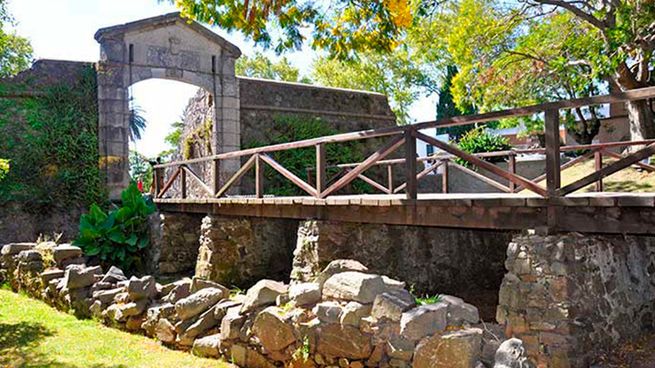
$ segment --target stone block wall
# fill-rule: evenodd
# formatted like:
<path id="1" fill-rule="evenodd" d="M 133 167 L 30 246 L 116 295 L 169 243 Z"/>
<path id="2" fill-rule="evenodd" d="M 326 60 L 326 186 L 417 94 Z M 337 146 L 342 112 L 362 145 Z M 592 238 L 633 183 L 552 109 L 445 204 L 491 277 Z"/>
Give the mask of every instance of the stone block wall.
<path id="1" fill-rule="evenodd" d="M 300 281 L 309 281 L 332 260 L 342 258 L 354 259 L 370 266 L 372 270 L 405 280 L 420 294 L 449 293 L 470 299 L 480 308 L 484 317 L 494 316 L 497 293 L 504 274 L 503 264 L 507 245 L 513 235 L 508 232 L 424 227 L 335 222 L 310 220 L 301 223 L 298 229 L 297 245 L 294 253 L 292 279 Z"/>
<path id="2" fill-rule="evenodd" d="M 198 257 L 198 252 L 200 232 L 200 227 L 202 220 L 202 215 L 187 213 L 157 213 L 150 216 L 149 221 L 151 245 L 146 263 L 148 272 L 160 275 L 192 274 Z"/>
<path id="3" fill-rule="evenodd" d="M 480 325 L 477 308 L 458 298 L 444 295 L 432 304 L 418 305 L 403 282 L 370 272 L 364 265 L 352 260 L 338 260 L 331 263 L 318 275 L 319 282 L 290 285 L 272 280 L 260 280 L 244 294 L 232 292 L 220 284 L 198 278 L 180 280 L 162 285 L 152 276 L 127 278 L 120 269 L 113 267 L 104 272 L 100 266 L 86 266 L 80 248 L 68 245 L 54 245 L 48 249 L 48 257 L 35 243 L 5 244 L 0 251 L 0 275 L 5 275 L 14 291 L 24 291 L 58 309 L 72 312 L 80 318 L 93 318 L 111 327 L 155 338 L 168 347 L 189 351 L 198 356 L 227 359 L 238 366 L 251 368 L 296 367 L 334 367 L 353 368 L 374 367 L 459 368 L 490 367 L 495 363 L 483 354 L 490 346 Z"/>
<path id="4" fill-rule="evenodd" d="M 209 215 L 202 219 L 202 225 L 200 231 L 200 245 L 198 258 L 196 266 L 196 276 L 232 286 L 247 287 L 253 284 L 259 279 L 268 278 L 280 281 L 287 281 L 291 270 L 293 248 L 295 244 L 295 233 L 297 221 L 284 219 L 224 217 Z"/>
<path id="5" fill-rule="evenodd" d="M 506 326 L 506 335 L 520 338 L 533 361 L 540 367 L 586 367 L 590 365 L 594 356 L 611 345 L 637 336 L 645 329 L 652 328 L 655 320 L 655 238 L 636 236 L 593 236 L 571 233 L 549 236 L 531 235 L 514 237 L 507 250 L 506 273 L 500 291 L 500 300 L 497 312 L 498 322 Z"/>

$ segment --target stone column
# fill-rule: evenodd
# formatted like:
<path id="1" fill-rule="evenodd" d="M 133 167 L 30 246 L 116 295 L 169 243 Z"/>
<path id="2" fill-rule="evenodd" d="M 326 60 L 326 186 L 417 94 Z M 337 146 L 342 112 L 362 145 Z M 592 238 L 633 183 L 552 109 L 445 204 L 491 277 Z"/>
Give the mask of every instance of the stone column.
<path id="1" fill-rule="evenodd" d="M 226 53 L 216 56 L 217 57 L 216 73 L 214 77 L 214 87 L 212 92 L 215 100 L 215 123 L 213 127 L 213 135 L 214 137 L 213 148 L 214 153 L 222 153 L 236 151 L 240 150 L 241 145 L 240 138 L 240 110 L 239 89 L 238 80 L 235 75 L 235 58 Z M 223 183 L 229 179 L 240 167 L 241 159 L 220 160 L 220 182 Z M 236 188 L 229 193 L 234 194 L 238 194 L 239 190 Z"/>
<path id="2" fill-rule="evenodd" d="M 202 219 L 202 215 L 187 213 L 162 212 L 152 214 L 149 220 L 150 230 L 150 247 L 146 267 L 149 273 L 160 275 L 168 275 L 189 274 L 193 272 L 198 255 L 198 243 L 200 235 L 200 226 Z"/>
<path id="3" fill-rule="evenodd" d="M 109 199 L 114 200 L 120 199 L 120 194 L 129 182 L 128 165 L 129 143 L 129 107 L 125 74 L 127 52 L 122 37 L 102 40 L 100 61 L 97 65 L 99 128 L 98 132 L 99 150 L 99 164 L 108 191 Z"/>
<path id="4" fill-rule="evenodd" d="M 291 267 L 293 246 L 295 242 L 294 230 L 298 223 L 292 220 L 264 218 L 232 217 L 224 217 L 209 215 L 202 219 L 200 242 L 200 248 L 196 266 L 196 276 L 205 279 L 215 281 L 228 286 L 246 287 L 263 278 L 279 280 L 287 280 Z"/>
<path id="5" fill-rule="evenodd" d="M 519 337 L 523 342 L 531 359 L 540 367 L 587 367 L 593 358 L 608 347 L 621 341 L 638 336 L 645 329 L 652 328 L 655 311 L 655 284 L 652 279 L 655 272 L 655 237 L 593 236 L 570 233 L 550 236 L 529 235 L 515 237 L 507 249 L 506 273 L 501 287 L 497 318 L 498 322 L 505 325 L 507 337 Z"/>

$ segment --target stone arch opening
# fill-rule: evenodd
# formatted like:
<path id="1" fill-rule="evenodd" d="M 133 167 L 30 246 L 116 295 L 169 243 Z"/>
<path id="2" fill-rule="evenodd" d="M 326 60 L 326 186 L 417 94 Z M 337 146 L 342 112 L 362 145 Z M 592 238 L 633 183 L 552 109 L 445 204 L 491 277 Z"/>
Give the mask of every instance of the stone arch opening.
<path id="1" fill-rule="evenodd" d="M 180 81 L 200 87 L 211 93 L 215 119 L 212 129 L 212 145 L 214 154 L 238 150 L 240 146 L 239 105 L 239 90 L 234 68 L 235 60 L 242 54 L 238 48 L 199 24 L 182 18 L 177 12 L 165 15 L 101 29 L 96 33 L 95 38 L 100 44 L 101 54 L 97 68 L 98 76 L 99 139 L 100 165 L 103 171 L 109 198 L 115 200 L 120 198 L 120 192 L 129 182 L 128 164 L 129 146 L 129 87 L 139 82 L 154 78 Z M 225 176 L 238 168 L 238 162 L 221 166 L 220 177 Z"/>

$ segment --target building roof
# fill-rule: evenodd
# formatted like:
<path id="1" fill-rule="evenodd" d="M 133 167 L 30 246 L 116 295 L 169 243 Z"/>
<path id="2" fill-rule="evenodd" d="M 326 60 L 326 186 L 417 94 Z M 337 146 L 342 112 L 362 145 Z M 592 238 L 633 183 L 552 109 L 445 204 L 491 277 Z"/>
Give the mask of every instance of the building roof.
<path id="1" fill-rule="evenodd" d="M 236 58 L 240 56 L 241 52 L 239 48 L 214 32 L 195 21 L 182 17 L 179 11 L 171 13 L 149 18 L 139 20 L 119 25 L 99 29 L 93 37 L 100 43 L 105 38 L 110 38 L 113 36 L 125 33 L 168 26 L 176 23 L 187 27 L 215 43 L 219 45 L 226 50 Z"/>

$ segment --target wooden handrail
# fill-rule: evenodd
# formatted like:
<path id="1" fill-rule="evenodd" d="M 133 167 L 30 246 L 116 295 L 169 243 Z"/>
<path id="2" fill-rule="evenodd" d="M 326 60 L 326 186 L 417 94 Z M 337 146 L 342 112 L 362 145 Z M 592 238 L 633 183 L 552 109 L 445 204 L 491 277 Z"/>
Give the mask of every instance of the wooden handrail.
<path id="1" fill-rule="evenodd" d="M 451 164 L 478 179 L 503 191 L 513 193 L 525 188 L 547 198 L 564 196 L 591 183 L 597 183 L 597 189 L 602 191 L 602 178 L 634 164 L 653 171 L 655 167 L 638 161 L 655 153 L 655 139 L 629 142 L 615 142 L 570 146 L 559 146 L 560 110 L 609 103 L 655 98 L 655 86 L 615 94 L 548 103 L 480 114 L 450 118 L 404 126 L 389 127 L 334 135 L 217 154 L 205 157 L 154 165 L 155 196 L 160 199 L 179 177 L 182 198 L 187 196 L 187 176 L 198 184 L 203 191 L 211 196 L 221 197 L 241 179 L 251 168 L 255 167 L 255 198 L 264 198 L 264 180 L 263 163 L 267 164 L 299 188 L 315 198 L 325 198 L 337 192 L 356 179 L 363 180 L 384 193 L 391 194 L 404 190 L 408 200 L 417 200 L 417 182 L 444 163 L 443 192 L 448 192 L 448 171 L 449 161 L 459 158 L 508 181 L 508 186 L 482 174 L 456 164 Z M 493 121 L 499 119 L 532 115 L 544 112 L 545 116 L 546 148 L 518 149 L 470 154 L 455 146 L 422 133 L 424 129 L 456 126 Z M 360 163 L 343 163 L 327 166 L 326 145 L 382 137 L 391 137 L 390 141 Z M 275 152 L 314 147 L 316 151 L 316 182 L 310 186 L 312 168 L 307 168 L 308 182 L 304 181 L 275 160 L 269 155 Z M 560 189 L 560 171 L 574 163 L 559 164 L 561 152 L 591 150 L 595 152 L 574 160 L 580 161 L 594 154 L 597 171 Z M 516 154 L 546 153 L 546 174 L 531 180 L 516 174 Z M 612 157 L 621 156 L 607 150 L 610 148 L 637 145 L 646 147 L 603 168 L 601 155 L 605 153 Z M 236 160 L 249 156 L 248 160 L 221 186 L 219 185 L 221 160 Z M 366 170 L 379 165 L 387 165 L 387 187 L 363 174 Z M 437 147 L 446 152 L 423 157 L 416 157 L 416 143 L 417 139 Z M 188 165 L 212 162 L 210 185 L 205 184 L 202 178 Z M 402 164 L 406 182 L 394 188 L 392 165 Z M 509 169 L 505 170 L 483 159 L 504 156 L 509 157 Z M 333 182 L 327 179 L 327 169 L 335 167 L 345 171 L 345 175 L 338 175 Z M 405 146 L 404 158 L 384 159 L 402 145 Z M 556 202 L 549 200 L 549 226 L 556 227 L 555 211 L 551 211 L 551 204 Z M 177 168 L 164 184 L 164 168 Z M 417 162 L 428 162 L 430 166 L 417 173 Z M 547 182 L 546 189 L 537 184 L 545 178 Z"/>
<path id="2" fill-rule="evenodd" d="M 554 102 L 480 114 L 455 117 L 409 125 L 351 132 L 316 138 L 249 149 L 224 153 L 206 157 L 156 165 L 155 168 L 161 168 L 175 166 L 182 164 L 190 164 L 204 162 L 216 159 L 229 159 L 261 153 L 268 153 L 285 150 L 310 147 L 319 144 L 324 144 L 346 142 L 356 140 L 375 138 L 393 135 L 402 135 L 407 129 L 415 131 L 437 127 L 441 128 L 480 123 L 484 123 L 505 118 L 527 116 L 553 109 L 568 109 L 608 103 L 629 101 L 655 98 L 655 87 L 648 87 L 614 94 Z"/>

